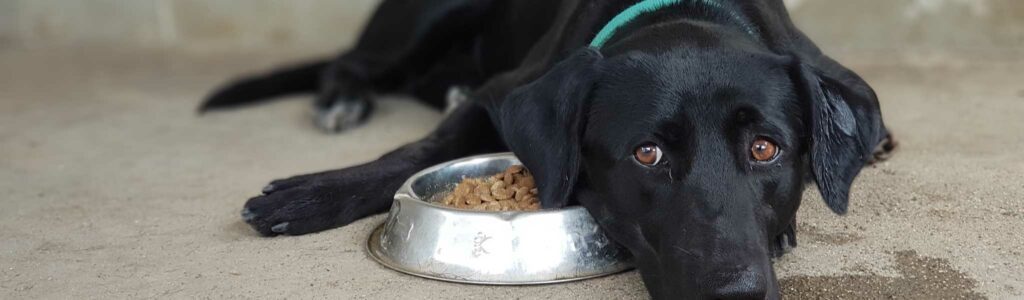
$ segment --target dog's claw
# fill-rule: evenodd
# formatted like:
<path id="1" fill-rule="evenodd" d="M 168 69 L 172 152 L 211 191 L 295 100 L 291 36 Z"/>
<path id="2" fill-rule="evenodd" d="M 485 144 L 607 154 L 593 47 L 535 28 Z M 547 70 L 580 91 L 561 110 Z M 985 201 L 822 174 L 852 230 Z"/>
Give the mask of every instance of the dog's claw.
<path id="1" fill-rule="evenodd" d="M 264 187 L 263 187 L 261 191 L 263 195 L 267 195 L 271 193 L 275 190 L 275 185 L 273 184 L 269 184 Z"/>
<path id="2" fill-rule="evenodd" d="M 868 162 L 869 165 L 873 165 L 883 161 L 887 160 L 892 157 L 893 153 L 898 146 L 898 142 L 894 139 L 891 133 L 890 134 L 886 134 L 886 136 L 876 147 L 873 152 L 872 156 Z"/>
<path id="3" fill-rule="evenodd" d="M 338 133 L 358 126 L 363 123 L 371 109 L 370 104 L 365 100 L 338 100 L 326 107 L 316 107 L 314 121 L 318 128 L 330 133 Z"/>
<path id="4" fill-rule="evenodd" d="M 248 222 L 254 219 L 257 215 L 248 208 L 244 208 L 241 212 L 241 216 L 244 221 Z"/>
<path id="5" fill-rule="evenodd" d="M 459 106 L 469 101 L 471 90 L 469 87 L 463 86 L 451 86 L 446 95 L 446 105 L 444 110 L 444 114 L 447 115 L 453 111 Z"/>
<path id="6" fill-rule="evenodd" d="M 288 230 L 289 222 L 284 222 L 279 224 L 272 226 L 270 230 L 276 233 L 283 233 Z"/>
<path id="7" fill-rule="evenodd" d="M 781 234 L 777 236 L 773 244 L 770 249 L 770 253 L 773 258 L 777 258 L 782 256 L 787 253 L 791 252 L 797 245 L 796 235 L 795 230 L 795 219 L 792 224 L 788 226 L 786 230 Z"/>

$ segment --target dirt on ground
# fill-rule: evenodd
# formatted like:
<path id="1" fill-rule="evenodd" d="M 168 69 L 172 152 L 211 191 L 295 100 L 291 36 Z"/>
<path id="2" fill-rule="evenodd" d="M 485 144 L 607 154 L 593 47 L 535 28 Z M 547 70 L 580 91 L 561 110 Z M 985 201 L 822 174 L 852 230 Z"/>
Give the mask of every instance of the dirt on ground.
<path id="1" fill-rule="evenodd" d="M 301 97 L 227 112 L 197 116 L 194 111 L 201 96 L 227 78 L 310 57 L 308 53 L 268 54 L 255 53 L 209 54 L 118 49 L 20 49 L 0 47 L 0 192 L 0 299 L 63 298 L 294 298 L 391 299 L 644 299 L 647 294 L 636 271 L 573 283 L 523 287 L 470 286 L 416 278 L 385 269 L 368 258 L 363 249 L 369 231 L 383 220 L 378 215 L 339 229 L 304 236 L 266 238 L 258 236 L 238 217 L 242 203 L 272 179 L 362 163 L 423 135 L 442 118 L 440 114 L 405 99 L 385 97 L 368 125 L 339 135 L 323 134 L 311 124 L 309 98 Z M 875 56 L 852 54 L 836 56 L 867 79 L 879 94 L 887 124 L 902 144 L 892 159 L 864 170 L 853 187 L 849 215 L 833 216 L 812 187 L 806 192 L 798 220 L 798 247 L 774 263 L 786 297 L 798 299 L 1003 299 L 1024 297 L 1024 180 L 1024 82 L 1024 56 L 931 58 L 888 54 Z"/>
<path id="2" fill-rule="evenodd" d="M 894 267 L 899 276 L 876 275 L 869 271 L 854 275 L 812 276 L 800 275 L 784 278 L 780 283 L 784 298 L 800 299 L 985 299 L 983 295 L 974 290 L 978 283 L 964 273 L 957 270 L 950 266 L 948 260 L 920 256 L 914 250 L 894 252 L 895 260 Z"/>

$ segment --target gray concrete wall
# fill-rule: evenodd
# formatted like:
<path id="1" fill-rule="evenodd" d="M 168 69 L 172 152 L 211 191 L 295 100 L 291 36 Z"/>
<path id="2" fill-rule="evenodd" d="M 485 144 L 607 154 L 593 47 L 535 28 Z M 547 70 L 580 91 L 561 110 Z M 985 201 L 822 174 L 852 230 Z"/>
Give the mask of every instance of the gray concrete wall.
<path id="1" fill-rule="evenodd" d="M 378 0 L 217 0 L 0 0 L 0 44 L 30 47 L 60 45 L 108 44 L 150 48 L 180 48 L 196 50 L 281 49 L 302 49 L 306 51 L 329 51 L 350 44 Z M 795 20 L 813 39 L 830 51 L 885 51 L 915 49 L 919 50 L 1004 52 L 1024 50 L 1024 0 L 786 0 Z"/>
<path id="2" fill-rule="evenodd" d="M 936 49 L 952 51 L 1019 51 L 1024 49 L 1024 1 L 1020 0 L 792 0 L 787 2 L 797 25 L 822 46 L 836 50 L 873 50 Z"/>
<path id="3" fill-rule="evenodd" d="M 378 0 L 209 0 L 0 0 L 0 42 L 27 47 L 109 44 L 148 48 L 225 49 L 252 48 L 307 48 L 322 49 L 335 48 L 350 42 L 367 17 Z"/>

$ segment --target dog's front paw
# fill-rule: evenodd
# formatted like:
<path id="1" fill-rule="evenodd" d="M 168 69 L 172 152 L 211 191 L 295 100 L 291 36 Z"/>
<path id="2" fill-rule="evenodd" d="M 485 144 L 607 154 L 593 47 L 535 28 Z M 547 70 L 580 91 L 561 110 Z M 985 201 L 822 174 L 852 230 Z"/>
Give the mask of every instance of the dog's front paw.
<path id="1" fill-rule="evenodd" d="M 327 182 L 314 178 L 305 178 L 303 176 L 275 181 L 263 189 L 263 195 L 249 199 L 241 212 L 242 219 L 262 235 L 271 236 L 282 234 L 297 235 L 315 232 L 345 225 L 362 216 L 356 209 L 361 198 L 358 190 L 351 190 L 335 182 Z"/>

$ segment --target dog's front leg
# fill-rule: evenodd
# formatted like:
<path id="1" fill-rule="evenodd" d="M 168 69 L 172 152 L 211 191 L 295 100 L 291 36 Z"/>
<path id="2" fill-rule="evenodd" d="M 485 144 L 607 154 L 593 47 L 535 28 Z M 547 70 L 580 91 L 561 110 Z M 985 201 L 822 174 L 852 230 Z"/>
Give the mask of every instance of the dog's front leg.
<path id="1" fill-rule="evenodd" d="M 274 181 L 263 189 L 263 195 L 249 199 L 242 212 L 242 218 L 261 234 L 270 236 L 281 234 L 298 235 L 343 226 L 361 218 L 384 211 L 390 206 L 395 192 L 406 179 L 419 170 L 441 162 L 465 156 L 488 152 L 505 151 L 484 110 L 474 103 L 467 103 L 454 110 L 433 133 L 420 140 L 406 145 L 383 156 L 379 159 L 365 164 L 337 170 L 298 176 Z"/>

